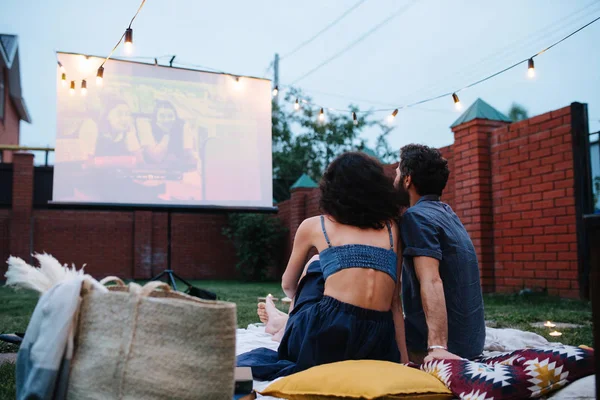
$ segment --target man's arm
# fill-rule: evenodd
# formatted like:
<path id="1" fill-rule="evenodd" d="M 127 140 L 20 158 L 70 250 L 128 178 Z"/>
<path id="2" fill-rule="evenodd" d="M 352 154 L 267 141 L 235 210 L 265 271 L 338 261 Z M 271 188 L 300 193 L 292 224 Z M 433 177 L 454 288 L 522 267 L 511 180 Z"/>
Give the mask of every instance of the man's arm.
<path id="1" fill-rule="evenodd" d="M 406 342 L 404 318 L 401 296 L 401 289 L 402 257 L 402 252 L 401 241 L 398 239 L 398 251 L 397 276 L 397 280 L 393 298 L 392 301 L 392 309 L 396 340 L 401 356 L 401 362 L 406 363 L 410 362 Z"/>
<path id="2" fill-rule="evenodd" d="M 420 291 L 423 308 L 426 318 L 428 330 L 428 341 L 429 355 L 424 359 L 427 361 L 434 359 L 459 359 L 461 358 L 447 351 L 448 335 L 448 325 L 446 305 L 443 284 L 439 274 L 439 261 L 434 258 L 422 256 L 418 257 L 414 257 L 414 265 L 417 278 L 420 284 Z"/>

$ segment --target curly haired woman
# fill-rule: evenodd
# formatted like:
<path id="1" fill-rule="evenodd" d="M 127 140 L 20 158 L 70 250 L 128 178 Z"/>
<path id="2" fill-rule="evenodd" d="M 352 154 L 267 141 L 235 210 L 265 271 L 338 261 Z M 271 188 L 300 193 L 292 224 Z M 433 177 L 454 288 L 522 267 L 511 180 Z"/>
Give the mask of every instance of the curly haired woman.
<path id="1" fill-rule="evenodd" d="M 262 348 L 238 356 L 238 366 L 251 366 L 255 379 L 270 380 L 322 364 L 345 360 L 370 359 L 397 362 L 408 362 L 405 338 L 403 313 L 400 298 L 401 248 L 396 220 L 399 214 L 398 192 L 394 189 L 393 180 L 385 175 L 382 164 L 362 152 L 350 152 L 340 156 L 329 165 L 320 184 L 321 197 L 320 204 L 323 215 L 304 220 L 297 230 L 290 259 L 282 279 L 282 289 L 293 301 L 289 316 L 272 314 L 267 323 L 267 331 L 282 338 L 278 352 Z M 305 264 L 305 260 L 313 246 L 320 253 Z M 268 306 L 273 307 L 269 298 Z"/>

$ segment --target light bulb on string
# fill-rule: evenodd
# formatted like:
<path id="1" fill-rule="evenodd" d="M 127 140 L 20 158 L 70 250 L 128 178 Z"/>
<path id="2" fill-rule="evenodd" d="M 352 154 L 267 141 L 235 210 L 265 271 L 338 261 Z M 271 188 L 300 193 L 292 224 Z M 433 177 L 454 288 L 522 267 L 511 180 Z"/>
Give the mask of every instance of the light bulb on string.
<path id="1" fill-rule="evenodd" d="M 398 109 L 395 109 L 388 117 L 388 122 L 389 124 L 393 123 L 398 113 Z"/>
<path id="2" fill-rule="evenodd" d="M 273 89 L 272 92 L 273 97 L 276 97 L 278 95 L 279 91 L 277 84 Z"/>
<path id="3" fill-rule="evenodd" d="M 103 81 L 103 77 L 104 67 L 102 66 L 101 65 L 98 69 L 96 79 L 96 85 L 98 86 L 102 86 Z"/>
<path id="4" fill-rule="evenodd" d="M 235 76 L 234 79 L 234 88 L 237 90 L 241 89 L 241 80 L 239 76 Z"/>
<path id="5" fill-rule="evenodd" d="M 132 28 L 127 28 L 125 34 L 125 39 L 124 46 L 125 52 L 128 56 L 129 55 L 133 52 L 133 32 Z"/>
<path id="6" fill-rule="evenodd" d="M 356 112 L 352 112 L 353 123 L 356 127 L 358 125 L 358 121 Z"/>
<path id="7" fill-rule="evenodd" d="M 62 73 L 61 79 L 62 83 L 62 86 L 65 87 L 66 87 L 67 83 L 66 78 L 66 73 Z"/>
<path id="8" fill-rule="evenodd" d="M 324 122 L 325 121 L 325 117 L 324 110 L 322 107 L 320 110 L 319 116 L 318 118 L 320 122 Z"/>
<path id="9" fill-rule="evenodd" d="M 87 94 L 87 85 L 86 80 L 82 80 L 81 87 L 81 94 L 82 96 L 86 96 Z"/>
<path id="10" fill-rule="evenodd" d="M 90 57 L 86 55 L 81 55 L 79 59 L 79 70 L 81 74 L 85 76 L 85 75 L 89 74 L 90 70 Z"/>
<path id="11" fill-rule="evenodd" d="M 456 110 L 460 110 L 462 109 L 462 105 L 459 98 L 456 93 L 453 93 L 452 95 L 452 99 L 453 98 Z"/>
<path id="12" fill-rule="evenodd" d="M 69 91 L 72 96 L 75 92 L 75 81 L 71 81 L 70 86 L 70 87 Z"/>
<path id="13" fill-rule="evenodd" d="M 300 104 L 298 99 L 296 99 L 294 106 L 294 108 L 297 112 L 300 108 Z"/>
<path id="14" fill-rule="evenodd" d="M 534 62 L 533 58 L 530 58 L 528 61 L 528 76 L 529 78 L 533 78 L 535 77 L 535 73 Z"/>
<path id="15" fill-rule="evenodd" d="M 65 68 L 60 61 L 57 61 L 57 63 L 61 72 L 64 74 L 66 72 Z"/>

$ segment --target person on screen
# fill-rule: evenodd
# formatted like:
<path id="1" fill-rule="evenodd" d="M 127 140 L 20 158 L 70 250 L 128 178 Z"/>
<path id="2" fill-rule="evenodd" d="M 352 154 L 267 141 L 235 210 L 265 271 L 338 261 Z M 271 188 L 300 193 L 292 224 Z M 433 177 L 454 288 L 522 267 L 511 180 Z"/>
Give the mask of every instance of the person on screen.
<path id="1" fill-rule="evenodd" d="M 138 139 L 131 110 L 129 106 L 124 100 L 116 99 L 112 99 L 107 102 L 107 108 L 98 123 L 88 124 L 84 130 L 80 131 L 80 140 L 82 144 L 82 151 L 85 160 L 100 157 L 132 156 L 136 162 L 142 160 L 142 151 L 140 143 Z"/>
<path id="2" fill-rule="evenodd" d="M 140 132 L 140 138 L 143 148 L 145 161 L 149 163 L 160 163 L 173 162 L 180 163 L 189 167 L 195 167 L 197 161 L 192 148 L 191 141 L 186 137 L 185 130 L 185 121 L 178 116 L 177 111 L 171 102 L 163 100 L 157 100 L 149 129 L 142 129 Z"/>

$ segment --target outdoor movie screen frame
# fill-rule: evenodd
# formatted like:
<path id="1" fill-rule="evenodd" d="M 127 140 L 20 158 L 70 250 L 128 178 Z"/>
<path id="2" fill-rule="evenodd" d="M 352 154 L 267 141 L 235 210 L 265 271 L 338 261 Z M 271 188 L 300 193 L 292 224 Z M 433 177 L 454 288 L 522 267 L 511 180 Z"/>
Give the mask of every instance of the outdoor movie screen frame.
<path id="1" fill-rule="evenodd" d="M 272 208 L 271 85 L 270 80 L 111 59 L 105 63 L 103 79 L 97 84 L 96 71 L 105 58 L 58 52 L 57 56 L 65 71 L 57 68 L 57 130 L 52 204 L 95 204 L 161 206 L 196 206 L 238 208 Z"/>

